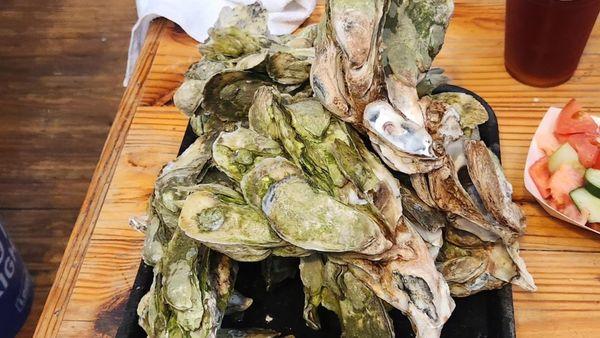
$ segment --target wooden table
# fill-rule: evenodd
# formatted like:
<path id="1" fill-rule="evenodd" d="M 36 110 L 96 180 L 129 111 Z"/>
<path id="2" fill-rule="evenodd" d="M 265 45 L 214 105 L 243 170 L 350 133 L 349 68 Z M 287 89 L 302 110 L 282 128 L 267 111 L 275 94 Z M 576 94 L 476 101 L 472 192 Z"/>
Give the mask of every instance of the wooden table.
<path id="1" fill-rule="evenodd" d="M 138 267 L 143 236 L 128 227 L 129 216 L 142 214 L 156 176 L 162 165 L 175 157 L 187 122 L 170 101 L 173 92 L 179 85 L 188 66 L 199 58 L 196 42 L 167 20 L 157 20 L 151 27 L 134 76 L 126 91 L 102 154 L 36 331 L 38 337 L 67 337 L 114 336 Z M 522 175 L 527 149 L 537 124 L 549 105 L 563 105 L 572 96 L 595 113 L 600 113 L 600 70 L 594 66 L 600 64 L 600 27 L 594 31 L 578 71 L 570 83 L 550 89 L 538 89 L 519 84 L 504 71 L 503 60 L 504 2 L 500 0 L 456 1 L 456 9 L 443 50 L 435 65 L 445 68 L 453 83 L 473 90 L 485 98 L 496 111 L 500 125 L 503 163 L 507 174 L 514 187 L 514 197 L 528 215 L 528 231 L 522 242 L 522 254 L 539 287 L 537 293 L 526 293 L 515 288 L 514 296 L 518 337 L 600 337 L 600 237 L 547 216 L 524 189 Z M 318 21 L 323 9 L 321 2 L 309 23 Z"/>

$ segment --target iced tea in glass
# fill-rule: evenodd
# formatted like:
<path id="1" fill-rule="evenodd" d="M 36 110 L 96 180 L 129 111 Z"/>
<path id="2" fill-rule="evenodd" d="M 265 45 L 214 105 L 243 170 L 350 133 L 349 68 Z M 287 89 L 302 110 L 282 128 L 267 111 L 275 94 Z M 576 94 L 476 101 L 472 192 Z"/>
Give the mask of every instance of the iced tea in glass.
<path id="1" fill-rule="evenodd" d="M 539 87 L 548 87 L 555 86 L 567 81 L 574 73 L 593 27 L 600 9 L 600 0 L 506 0 L 505 65 L 508 72 L 516 79 L 526 84 Z"/>

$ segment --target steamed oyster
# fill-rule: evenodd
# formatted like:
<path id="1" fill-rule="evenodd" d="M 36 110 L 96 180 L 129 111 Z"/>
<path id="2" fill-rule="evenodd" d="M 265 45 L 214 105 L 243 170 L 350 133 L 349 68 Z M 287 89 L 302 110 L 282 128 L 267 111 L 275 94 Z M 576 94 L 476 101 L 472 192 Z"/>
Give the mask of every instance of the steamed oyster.
<path id="1" fill-rule="evenodd" d="M 263 198 L 262 209 L 274 229 L 283 239 L 292 244 L 307 249 L 328 252 L 354 252 L 368 254 L 380 254 L 392 245 L 385 237 L 377 221 L 365 214 L 360 212 L 337 201 L 328 195 L 313 188 L 303 179 L 295 176 L 291 176 L 273 184 Z"/>
<path id="2" fill-rule="evenodd" d="M 200 47 L 203 58 L 186 72 L 184 81 L 174 96 L 174 102 L 179 109 L 189 116 L 201 114 L 214 114 L 223 120 L 231 121 L 244 117 L 251 102 L 255 91 L 259 86 L 267 84 L 276 84 L 293 100 L 296 95 L 304 97 L 312 95 L 311 87 L 307 86 L 310 66 L 314 59 L 313 41 L 316 35 L 316 28 L 312 26 L 306 27 L 300 35 L 271 36 L 267 28 L 267 12 L 260 4 L 256 3 L 251 5 L 232 8 L 226 7 L 221 11 L 219 18 L 214 27 L 209 30 L 209 37 Z"/>
<path id="3" fill-rule="evenodd" d="M 320 319 L 318 313 L 318 308 L 321 303 L 321 295 L 324 284 L 323 276 L 324 268 L 323 258 L 318 254 L 313 254 L 313 255 L 300 259 L 299 269 L 301 280 L 303 285 L 305 301 L 304 302 L 303 317 L 307 326 L 314 330 L 319 330 L 321 327 Z"/>
<path id="4" fill-rule="evenodd" d="M 365 108 L 364 119 L 364 126 L 367 130 L 374 148 L 386 163 L 392 168 L 398 171 L 409 174 L 424 173 L 431 171 L 441 165 L 441 160 L 432 150 L 432 138 L 425 128 L 406 118 L 397 112 L 390 104 L 385 101 L 374 101 Z"/>
<path id="5" fill-rule="evenodd" d="M 311 73 L 311 81 L 316 95 L 326 108 L 345 121 L 352 123 L 362 130 L 367 130 L 376 149 L 385 161 L 395 169 L 409 174 L 427 172 L 441 165 L 440 159 L 430 150 L 432 141 L 425 128 L 424 110 L 417 94 L 417 84 L 426 77 L 434 57 L 439 52 L 453 7 L 452 1 L 447 0 L 425 1 L 398 0 L 365 2 L 345 0 L 333 0 L 328 2 L 316 42 L 316 58 Z M 383 94 L 386 90 L 390 101 L 385 100 Z"/>
<path id="6" fill-rule="evenodd" d="M 395 254 L 395 258 L 378 261 L 356 258 L 346 255 L 331 257 L 337 263 L 347 265 L 349 269 L 357 278 L 368 286 L 378 297 L 404 313 L 410 320 L 417 337 L 439 337 L 443 325 L 448 319 L 455 306 L 450 294 L 448 287 L 441 274 L 437 271 L 427 247 L 409 221 L 405 219 L 404 225 L 397 228 L 395 245 L 390 251 Z"/>
<path id="7" fill-rule="evenodd" d="M 198 190 L 189 196 L 182 207 L 179 219 L 179 227 L 189 236 L 220 252 L 232 256 L 235 260 L 250 261 L 258 261 L 267 257 L 271 248 L 286 245 L 272 230 L 266 218 L 255 209 L 247 205 L 243 198 L 238 192 L 223 186 L 213 184 L 211 185 L 201 185 Z"/>
<path id="8" fill-rule="evenodd" d="M 282 150 L 279 144 L 271 139 L 263 136 L 247 128 L 241 127 L 232 132 L 221 133 L 213 144 L 212 148 L 214 160 L 217 167 L 235 181 L 240 181 L 243 175 L 254 166 L 255 162 L 259 161 L 263 158 L 280 156 L 282 154 Z"/>
<path id="9" fill-rule="evenodd" d="M 362 113 L 366 105 L 382 95 L 382 73 L 379 61 L 379 47 L 382 23 L 387 4 L 385 0 L 364 1 L 348 0 L 332 0 L 327 2 L 324 17 L 320 24 L 317 38 L 315 42 L 316 58 L 311 71 L 311 82 L 316 96 L 328 110 L 343 120 L 360 126 L 362 119 Z"/>
<path id="10" fill-rule="evenodd" d="M 479 140 L 477 125 L 488 119 L 486 111 L 473 96 L 457 93 L 431 94 L 432 89 L 446 78 L 430 65 L 440 49 L 453 5 L 450 0 L 421 1 L 415 0 L 329 0 L 321 26 L 310 26 L 298 35 L 270 36 L 266 22 L 267 14 L 260 4 L 223 10 L 202 49 L 203 60 L 191 66 L 173 100 L 191 118 L 190 123 L 200 139 L 176 161 L 166 167 L 159 178 L 147 217 L 136 224 L 146 231 L 145 259 L 155 266 L 153 287 L 139 304 L 140 323 L 150 336 L 279 336 L 272 331 L 218 329 L 224 313 L 246 310 L 253 301 L 233 290 L 237 261 L 262 262 L 262 274 L 269 286 L 296 273 L 297 261 L 280 257 L 300 257 L 299 270 L 305 293 L 304 319 L 309 327 L 319 330 L 318 306 L 322 306 L 338 314 L 343 336 L 370 337 L 394 337 L 393 326 L 384 307 L 387 303 L 408 315 L 417 337 L 436 337 L 455 306 L 450 294 L 464 296 L 511 282 L 530 289 L 535 287 L 518 253 L 517 239 L 524 231 L 524 215 L 511 199 L 512 189 L 503 174 L 498 161 Z M 363 142 L 358 132 L 366 132 L 383 161 L 394 169 L 410 174 L 414 191 L 400 183 Z"/>
<path id="11" fill-rule="evenodd" d="M 366 337 L 393 337 L 395 336 L 392 322 L 388 315 L 382 300 L 377 297 L 371 289 L 364 284 L 352 273 L 348 271 L 348 267 L 328 261 L 324 266 L 323 271 L 323 288 L 321 292 L 321 304 L 326 308 L 334 312 L 338 315 L 342 329 L 342 336 L 359 338 Z"/>
<path id="12" fill-rule="evenodd" d="M 469 95 L 453 93 L 435 94 L 428 109 L 429 120 L 427 126 L 434 139 L 445 152 L 443 165 L 424 176 L 412 175 L 411 180 L 418 194 L 446 213 L 449 221 L 444 231 L 444 245 L 437 259 L 439 267 L 450 286 L 454 296 L 466 296 L 482 290 L 493 289 L 511 282 L 520 286 L 527 290 L 535 290 L 535 285 L 522 260 L 519 256 L 517 239 L 522 236 L 525 226 L 523 213 L 512 200 L 512 188 L 504 175 L 498 159 L 491 152 L 482 141 L 472 139 L 478 135 L 476 124 L 487 120 L 488 116 L 481 104 Z"/>
<path id="13" fill-rule="evenodd" d="M 386 14 L 382 35 L 382 46 L 381 59 L 382 65 L 386 72 L 385 76 L 388 96 L 391 103 L 405 118 L 413 122 L 418 126 L 424 127 L 424 111 L 420 106 L 416 88 L 418 83 L 429 70 L 434 57 L 438 54 L 444 41 L 445 32 L 453 10 L 453 0 L 445 0 L 421 1 L 417 0 L 390 0 L 390 4 Z"/>
<path id="14" fill-rule="evenodd" d="M 154 269 L 154 279 L 149 292 L 143 297 L 138 306 L 139 323 L 150 336 L 183 336 L 190 334 L 205 337 L 214 335 L 219 327 L 233 289 L 233 285 L 237 271 L 237 265 L 225 256 L 212 252 L 180 233 L 176 233 L 170 241 L 164 260 Z"/>

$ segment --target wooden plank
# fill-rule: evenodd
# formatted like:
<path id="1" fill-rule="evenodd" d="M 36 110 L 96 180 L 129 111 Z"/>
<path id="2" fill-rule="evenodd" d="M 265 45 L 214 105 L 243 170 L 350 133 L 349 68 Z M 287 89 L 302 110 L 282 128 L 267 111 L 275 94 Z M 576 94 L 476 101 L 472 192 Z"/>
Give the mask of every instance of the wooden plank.
<path id="1" fill-rule="evenodd" d="M 517 332 L 519 337 L 598 337 L 600 330 L 600 299 L 600 253 L 584 253 L 553 251 L 527 251 L 522 254 L 527 263 L 528 268 L 535 278 L 538 289 L 535 293 L 523 292 L 515 288 L 514 297 Z"/>
<path id="2" fill-rule="evenodd" d="M 587 321 L 589 315 L 598 317 L 600 282 L 597 271 L 600 257 L 600 238 L 546 216 L 521 186 L 524 155 L 536 124 L 549 104 L 564 102 L 570 95 L 579 98 L 593 110 L 600 110 L 600 101 L 589 93 L 599 83 L 600 71 L 590 66 L 600 52 L 600 42 L 591 42 L 577 76 L 569 84 L 548 90 L 538 90 L 518 84 L 505 73 L 502 60 L 503 1 L 488 0 L 483 2 L 457 1 L 454 21 L 448 33 L 447 43 L 437 64 L 446 68 L 456 84 L 472 89 L 490 101 L 498 113 L 501 129 L 503 159 L 508 177 L 515 187 L 515 196 L 528 216 L 528 233 L 522 241 L 522 252 L 539 286 L 538 293 L 514 292 L 519 337 L 539 337 L 551 334 L 560 337 L 593 336 L 600 332 L 600 322 Z M 148 79 L 142 86 L 142 107 L 138 108 L 127 137 L 102 209 L 97 220 L 88 253 L 85 258 L 59 331 L 60 336 L 112 335 L 119 323 L 116 319 L 108 326 L 106 318 L 115 318 L 119 312 L 123 297 L 130 288 L 138 261 L 142 236 L 126 226 L 129 216 L 143 213 L 146 199 L 151 190 L 155 175 L 163 164 L 174 157 L 183 133 L 185 119 L 171 106 L 163 106 L 165 97 L 175 88 L 187 66 L 182 60 L 193 60 L 197 57 L 196 42 L 172 27 L 163 31 Z M 317 12 L 310 21 L 316 21 L 323 7 L 319 6 Z M 556 320 L 550 325 L 545 325 L 544 317 Z M 490 19 L 479 19 L 483 10 Z M 581 69 L 588 72 L 586 77 L 580 76 Z M 596 29 L 593 36 L 598 38 L 600 30 Z M 565 324 L 560 318 L 568 320 Z"/>
<path id="3" fill-rule="evenodd" d="M 120 84 L 125 66 L 131 26 L 135 21 L 135 4 L 130 1 L 111 0 L 100 2 L 81 0 L 37 0 L 21 1 L 0 1 L 0 102 L 2 109 L 0 116 L 0 221 L 8 231 L 34 281 L 35 293 L 33 308 L 18 337 L 31 337 L 42 309 L 94 170 L 124 89 Z M 111 9 L 110 15 L 106 15 L 107 8 Z"/>
<path id="4" fill-rule="evenodd" d="M 64 310 L 69 299 L 91 236 L 98 213 L 101 209 L 106 193 L 128 130 L 139 99 L 138 95 L 141 85 L 146 77 L 153 59 L 154 53 L 157 47 L 160 34 L 165 26 L 165 20 L 159 20 L 156 24 L 152 25 L 148 32 L 147 39 L 137 64 L 136 71 L 126 91 L 120 106 L 115 122 L 111 129 L 79 216 L 76 222 L 53 286 L 49 294 L 44 310 L 44 314 L 41 318 L 36 329 L 35 336 L 42 337 L 55 336 L 64 315 Z"/>

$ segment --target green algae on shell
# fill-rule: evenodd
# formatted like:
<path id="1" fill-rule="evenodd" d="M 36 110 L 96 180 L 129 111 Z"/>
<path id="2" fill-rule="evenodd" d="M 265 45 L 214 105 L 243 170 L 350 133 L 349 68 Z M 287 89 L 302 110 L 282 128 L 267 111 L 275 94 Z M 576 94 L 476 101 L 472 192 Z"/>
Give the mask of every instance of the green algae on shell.
<path id="1" fill-rule="evenodd" d="M 378 223 L 370 216 L 341 203 L 325 193 L 314 189 L 302 178 L 291 176 L 272 185 L 263 199 L 262 210 L 271 223 L 274 230 L 285 240 L 290 243 L 308 250 L 312 250 L 328 252 L 343 252 L 350 251 L 368 254 L 378 254 L 389 248 L 391 244 L 385 237 Z"/>
<path id="2" fill-rule="evenodd" d="M 254 247 L 267 249 L 285 244 L 271 229 L 267 220 L 259 211 L 247 204 L 239 193 L 229 188 L 214 184 L 209 185 L 200 185 L 200 189 L 189 196 L 182 207 L 179 219 L 179 226 L 188 236 L 208 245 L 246 245 Z"/>
<path id="3" fill-rule="evenodd" d="M 255 162 L 259 161 L 264 158 L 275 157 L 282 154 L 282 150 L 279 143 L 267 137 L 261 135 L 250 129 L 240 127 L 234 131 L 220 134 L 213 144 L 212 148 L 213 154 L 213 159 L 218 168 L 234 180 L 240 182 L 245 173 L 254 167 Z"/>

